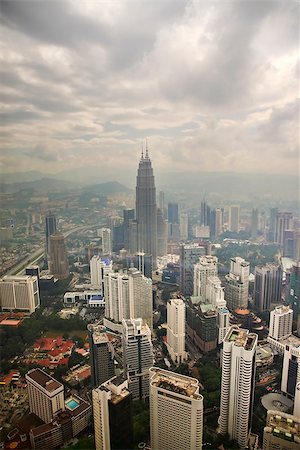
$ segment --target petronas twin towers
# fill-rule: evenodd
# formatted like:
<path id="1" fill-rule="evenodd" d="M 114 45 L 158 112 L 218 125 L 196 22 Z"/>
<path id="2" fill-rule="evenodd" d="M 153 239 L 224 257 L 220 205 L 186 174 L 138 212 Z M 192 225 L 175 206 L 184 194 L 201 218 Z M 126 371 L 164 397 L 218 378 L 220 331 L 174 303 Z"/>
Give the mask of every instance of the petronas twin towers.
<path id="1" fill-rule="evenodd" d="M 137 232 L 137 240 L 138 250 L 145 253 L 147 255 L 152 255 L 153 261 L 153 267 L 156 267 L 157 251 L 157 217 L 156 192 L 155 183 L 151 161 L 148 154 L 148 148 L 146 147 L 145 157 L 142 150 L 142 153 L 138 168 L 136 188 L 136 210 Z"/>

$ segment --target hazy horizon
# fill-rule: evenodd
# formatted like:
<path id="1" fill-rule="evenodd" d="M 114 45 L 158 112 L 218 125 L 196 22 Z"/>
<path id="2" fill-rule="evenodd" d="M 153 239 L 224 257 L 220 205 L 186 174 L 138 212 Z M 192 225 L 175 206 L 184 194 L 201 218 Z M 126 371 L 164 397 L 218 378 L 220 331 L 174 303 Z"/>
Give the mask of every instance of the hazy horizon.
<path id="1" fill-rule="evenodd" d="M 299 167 L 299 137 L 297 131 L 299 112 L 297 89 L 299 82 L 299 30 L 298 26 L 299 4 L 293 1 L 169 2 L 120 1 L 106 2 L 86 2 L 62 1 L 58 2 L 4 1 L 2 5 L 2 120 L 2 152 L 0 166 L 1 174 L 33 171 L 56 174 L 60 172 L 96 169 L 105 174 L 106 179 L 117 180 L 122 172 L 135 177 L 142 144 L 148 137 L 148 145 L 155 172 L 159 176 L 165 173 L 241 173 L 297 174 Z"/>

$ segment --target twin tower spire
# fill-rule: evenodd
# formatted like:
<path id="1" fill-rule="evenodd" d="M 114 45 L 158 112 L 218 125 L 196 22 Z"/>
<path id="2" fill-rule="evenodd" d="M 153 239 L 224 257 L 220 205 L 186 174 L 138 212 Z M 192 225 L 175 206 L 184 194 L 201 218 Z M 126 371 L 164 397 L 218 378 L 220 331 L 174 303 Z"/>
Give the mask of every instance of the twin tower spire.
<path id="1" fill-rule="evenodd" d="M 144 144 L 142 141 L 142 146 L 141 159 L 151 159 L 149 158 L 148 149 L 148 143 L 146 138 L 145 149 L 145 158 L 144 155 Z"/>

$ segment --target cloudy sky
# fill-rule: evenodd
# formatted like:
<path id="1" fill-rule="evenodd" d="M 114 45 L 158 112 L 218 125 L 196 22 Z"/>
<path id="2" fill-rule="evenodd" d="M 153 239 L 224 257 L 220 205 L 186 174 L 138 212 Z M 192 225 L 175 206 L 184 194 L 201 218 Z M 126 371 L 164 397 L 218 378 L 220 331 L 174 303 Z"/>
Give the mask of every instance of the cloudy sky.
<path id="1" fill-rule="evenodd" d="M 297 101 L 299 82 L 299 3 L 287 0 L 281 1 L 154 1 L 29 1 L 2 1 L 1 61 L 2 133 L 1 170 L 6 173 L 33 170 L 50 173 L 82 168 L 86 171 L 98 169 L 100 174 L 116 179 L 118 173 L 135 174 L 142 143 L 146 137 L 155 169 L 161 171 L 198 171 L 296 173 L 299 167 L 299 105 Z"/>

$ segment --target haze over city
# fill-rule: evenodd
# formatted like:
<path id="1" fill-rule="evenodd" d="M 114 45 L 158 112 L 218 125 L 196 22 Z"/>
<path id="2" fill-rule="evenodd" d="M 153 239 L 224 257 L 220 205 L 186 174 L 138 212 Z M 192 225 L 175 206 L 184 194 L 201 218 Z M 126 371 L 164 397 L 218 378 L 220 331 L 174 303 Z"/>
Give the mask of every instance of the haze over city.
<path id="1" fill-rule="evenodd" d="M 36 171 L 44 174 L 69 173 L 74 170 L 78 179 L 98 176 L 99 181 L 116 180 L 116 172 L 121 181 L 134 186 L 135 164 L 143 141 L 146 137 L 158 176 L 165 173 L 212 172 L 288 174 L 296 175 L 299 168 L 299 149 L 297 88 L 299 84 L 299 4 L 293 1 L 238 1 L 224 2 L 170 1 L 87 2 L 65 1 L 56 2 L 4 1 L 2 5 L 1 94 L 4 106 L 1 120 L 2 130 L 1 173 Z"/>

